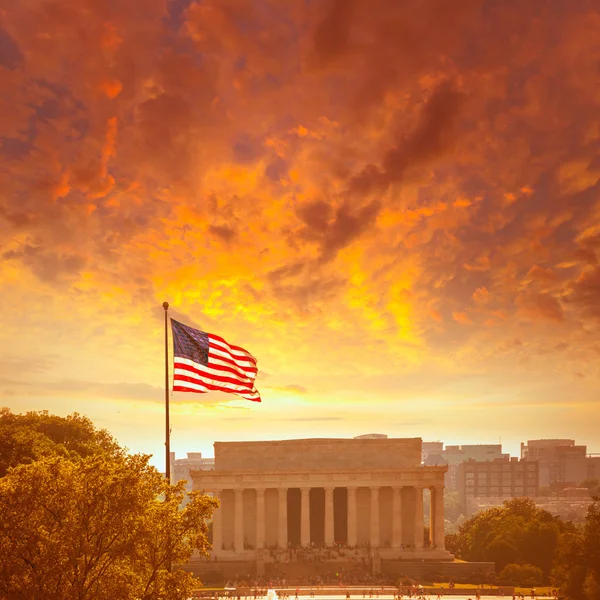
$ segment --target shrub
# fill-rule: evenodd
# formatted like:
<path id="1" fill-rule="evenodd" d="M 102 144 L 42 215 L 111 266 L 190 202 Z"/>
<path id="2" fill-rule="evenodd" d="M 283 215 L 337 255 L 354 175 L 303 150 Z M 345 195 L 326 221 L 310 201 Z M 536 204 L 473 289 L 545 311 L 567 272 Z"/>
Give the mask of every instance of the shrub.
<path id="1" fill-rule="evenodd" d="M 528 587 L 541 585 L 543 578 L 543 573 L 541 569 L 532 565 L 526 564 L 522 565 L 514 564 L 507 564 L 498 576 L 498 582 L 503 585 L 511 585 L 521 587 Z"/>

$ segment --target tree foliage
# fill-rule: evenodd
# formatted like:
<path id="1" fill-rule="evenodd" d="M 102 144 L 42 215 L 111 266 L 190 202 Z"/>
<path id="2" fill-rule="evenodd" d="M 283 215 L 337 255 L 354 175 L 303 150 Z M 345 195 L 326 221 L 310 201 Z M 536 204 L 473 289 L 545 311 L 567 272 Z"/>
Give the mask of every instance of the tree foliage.
<path id="1" fill-rule="evenodd" d="M 583 526 L 576 531 L 564 534 L 560 537 L 558 550 L 556 555 L 554 569 L 552 575 L 567 600 L 600 600 L 600 498 L 595 497 L 593 504 L 589 508 Z"/>
<path id="2" fill-rule="evenodd" d="M 30 600 L 48 598 L 54 600 L 184 600 L 199 583 L 190 574 L 178 569 L 169 570 L 168 566 L 186 563 L 194 550 L 206 556 L 209 544 L 207 524 L 217 501 L 197 492 L 189 494 L 189 501 L 181 508 L 186 495 L 183 482 L 171 487 L 156 469 L 149 465 L 147 456 L 129 455 L 119 449 L 110 436 L 94 429 L 89 421 L 76 415 L 61 420 L 39 412 L 29 419 L 14 420 L 8 415 L 9 427 L 2 417 L 2 443 L 12 450 L 10 467 L 0 481 L 0 598 Z"/>
<path id="3" fill-rule="evenodd" d="M 543 574 L 541 569 L 532 565 L 522 564 L 507 564 L 498 576 L 498 582 L 502 585 L 508 585 L 522 587 L 532 587 L 541 585 L 543 578 Z"/>
<path id="4" fill-rule="evenodd" d="M 46 411 L 21 414 L 14 414 L 7 408 L 0 408 L 0 477 L 4 476 L 9 468 L 24 464 L 28 464 L 43 457 L 60 456 L 67 458 L 92 456 L 98 454 L 115 456 L 122 453 L 121 448 L 107 431 L 96 429 L 90 420 L 76 413 L 65 417 L 51 415 Z"/>
<path id="5" fill-rule="evenodd" d="M 559 536 L 570 527 L 544 510 L 537 508 L 534 502 L 527 498 L 515 498 L 504 502 L 502 507 L 492 508 L 479 513 L 461 525 L 458 532 L 447 538 L 447 548 L 459 558 L 470 561 L 494 561 L 499 574 L 508 564 L 525 565 L 532 565 L 541 569 L 545 580 L 551 571 Z"/>

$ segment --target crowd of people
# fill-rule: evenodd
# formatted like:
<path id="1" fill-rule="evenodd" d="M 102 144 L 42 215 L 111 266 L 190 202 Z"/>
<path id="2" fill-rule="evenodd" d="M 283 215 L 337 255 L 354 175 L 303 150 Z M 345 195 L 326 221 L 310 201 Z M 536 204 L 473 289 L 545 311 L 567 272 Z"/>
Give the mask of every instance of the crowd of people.
<path id="1" fill-rule="evenodd" d="M 223 593 L 211 592 L 213 598 L 217 600 L 221 598 L 230 598 L 234 600 L 258 600 L 269 599 L 269 593 L 274 596 L 273 589 L 278 600 L 298 600 L 302 597 L 318 598 L 323 591 L 323 583 L 309 586 L 288 586 L 285 580 L 270 580 L 264 585 L 265 579 L 260 579 L 253 582 L 254 585 L 239 586 L 236 582 L 228 582 Z M 378 582 L 377 584 L 357 589 L 356 587 L 350 588 L 344 584 L 340 585 L 341 598 L 345 596 L 346 600 L 371 600 L 391 596 L 396 600 L 432 600 L 435 594 L 438 600 L 442 600 L 443 591 L 440 587 L 433 593 L 419 584 L 397 587 Z M 527 596 L 523 593 L 517 594 L 513 593 L 512 600 L 526 600 Z M 481 591 L 479 588 L 475 594 L 475 600 L 481 600 Z M 552 596 L 554 600 L 558 600 L 558 590 L 552 590 Z M 536 589 L 531 589 L 531 600 L 536 600 Z"/>
<path id="2" fill-rule="evenodd" d="M 353 546 L 349 546 L 341 543 L 328 546 L 321 544 L 312 544 L 308 547 L 303 547 L 283 549 L 276 547 L 268 548 L 268 554 L 274 562 L 279 563 L 298 561 L 304 563 L 317 563 L 331 561 L 346 561 L 366 563 L 371 557 L 371 547 L 367 544 Z"/>

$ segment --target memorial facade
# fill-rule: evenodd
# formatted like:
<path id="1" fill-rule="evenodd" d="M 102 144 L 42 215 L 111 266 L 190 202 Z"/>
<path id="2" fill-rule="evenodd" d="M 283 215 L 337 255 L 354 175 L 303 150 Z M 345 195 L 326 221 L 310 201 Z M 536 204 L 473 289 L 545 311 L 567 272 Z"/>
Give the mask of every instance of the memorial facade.
<path id="1" fill-rule="evenodd" d="M 444 550 L 444 511 L 443 507 L 445 466 L 421 467 L 421 439 L 389 439 L 308 439 L 260 442 L 215 442 L 215 468 L 211 471 L 191 471 L 194 489 L 212 492 L 220 500 L 220 508 L 215 511 L 213 521 L 213 554 L 222 559 L 254 559 L 258 549 L 341 544 L 353 547 L 364 545 L 376 550 L 384 558 L 406 558 L 444 560 L 453 558 Z M 423 494 L 426 489 L 430 494 L 430 533 L 427 541 L 424 536 Z"/>

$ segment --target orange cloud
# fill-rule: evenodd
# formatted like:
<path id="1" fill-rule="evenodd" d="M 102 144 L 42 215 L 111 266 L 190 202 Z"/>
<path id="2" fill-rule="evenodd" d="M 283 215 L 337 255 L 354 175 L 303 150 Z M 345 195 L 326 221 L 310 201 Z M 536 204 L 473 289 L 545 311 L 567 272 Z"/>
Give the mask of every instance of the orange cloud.
<path id="1" fill-rule="evenodd" d="M 474 323 L 472 319 L 464 312 L 459 312 L 457 311 L 452 313 L 452 316 L 454 320 L 463 325 L 471 325 Z"/>
<path id="2" fill-rule="evenodd" d="M 178 7 L 164 0 L 106 3 L 88 0 L 60 5 L 42 3 L 34 10 L 10 0 L 2 14 L 0 128 L 0 293 L 13 307 L 0 323 L 6 345 L 13 352 L 51 354 L 54 372 L 44 375 L 71 381 L 74 369 L 98 407 L 117 381 L 132 382 L 123 395 L 136 400 L 160 386 L 161 303 L 167 298 L 183 320 L 218 332 L 252 348 L 268 377 L 266 419 L 297 418 L 314 403 L 356 407 L 347 422 L 361 428 L 376 396 L 380 413 L 387 416 L 400 388 L 407 389 L 406 406 L 419 395 L 419 410 L 437 415 L 442 433 L 455 416 L 434 402 L 457 405 L 448 381 L 477 395 L 504 384 L 505 372 L 516 373 L 507 396 L 551 397 L 556 407 L 564 390 L 585 399 L 598 367 L 598 313 L 600 100 L 595 84 L 600 56 L 597 33 L 600 16 L 591 6 L 559 3 L 541 11 L 541 0 L 511 5 L 499 2 L 482 12 L 473 0 L 446 3 L 386 2 L 377 10 L 358 0 L 315 2 L 194 1 Z M 562 437 L 552 429 L 557 412 L 548 411 L 546 435 Z M 427 369 L 428 399 L 422 400 L 422 367 Z M 587 431 L 588 423 L 573 417 L 573 430 Z M 0 396 L 19 387 L 0 381 Z M 276 414 L 279 398 L 292 413 Z M 541 422 L 533 412 L 523 423 Z M 479 432 L 488 421 L 473 423 Z"/>
<path id="3" fill-rule="evenodd" d="M 475 300 L 475 302 L 482 303 L 487 302 L 489 299 L 490 294 L 486 287 L 480 287 L 475 290 L 472 295 L 473 300 Z"/>
<path id="4" fill-rule="evenodd" d="M 564 321 L 564 316 L 562 308 L 557 299 L 550 295 L 530 292 L 521 293 L 517 298 L 517 304 L 522 314 L 533 319 L 538 319 L 554 321 L 560 323 Z"/>
<path id="5" fill-rule="evenodd" d="M 109 98 L 113 99 L 117 97 L 121 93 L 122 89 L 122 85 L 120 81 L 116 80 L 109 80 L 102 83 L 102 90 Z"/>

